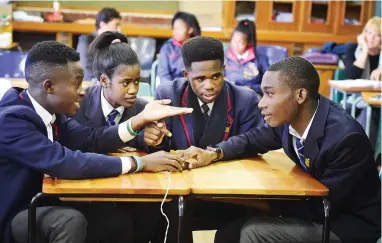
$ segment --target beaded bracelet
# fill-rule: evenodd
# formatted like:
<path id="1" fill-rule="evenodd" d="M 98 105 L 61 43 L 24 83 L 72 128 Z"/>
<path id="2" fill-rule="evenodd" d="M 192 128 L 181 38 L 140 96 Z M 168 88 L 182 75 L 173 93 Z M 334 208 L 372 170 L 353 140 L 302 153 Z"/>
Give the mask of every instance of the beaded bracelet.
<path id="1" fill-rule="evenodd" d="M 135 132 L 132 128 L 131 123 L 131 119 L 129 119 L 128 122 L 127 127 L 128 131 L 132 136 L 136 136 L 140 135 L 143 131 L 144 130 L 141 130 L 137 132 Z"/>

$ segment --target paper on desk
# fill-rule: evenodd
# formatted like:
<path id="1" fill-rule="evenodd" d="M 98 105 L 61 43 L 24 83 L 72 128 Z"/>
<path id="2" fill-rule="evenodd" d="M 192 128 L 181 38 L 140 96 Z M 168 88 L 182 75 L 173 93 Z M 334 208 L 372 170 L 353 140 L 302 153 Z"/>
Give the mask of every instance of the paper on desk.
<path id="1" fill-rule="evenodd" d="M 328 82 L 332 85 L 333 84 L 337 84 L 345 88 L 366 88 L 381 89 L 382 87 L 382 82 L 380 81 L 369 80 L 361 79 L 358 79 L 354 80 L 331 80 Z"/>

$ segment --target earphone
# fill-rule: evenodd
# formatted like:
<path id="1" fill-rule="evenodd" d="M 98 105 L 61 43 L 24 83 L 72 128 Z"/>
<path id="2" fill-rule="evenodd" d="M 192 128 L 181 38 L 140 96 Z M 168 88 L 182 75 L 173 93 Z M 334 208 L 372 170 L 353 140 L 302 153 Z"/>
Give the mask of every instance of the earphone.
<path id="1" fill-rule="evenodd" d="M 170 172 L 164 172 L 167 173 L 168 179 L 168 184 L 166 192 L 164 197 L 161 203 L 161 208 L 160 206 L 161 214 L 166 218 L 167 224 L 166 230 L 165 232 L 164 243 L 166 243 L 167 239 L 167 236 L 169 228 L 170 222 L 167 216 L 164 212 L 163 209 L 163 205 L 166 200 L 167 196 L 168 196 L 169 190 L 171 186 L 171 175 L 172 171 L 168 171 Z"/>

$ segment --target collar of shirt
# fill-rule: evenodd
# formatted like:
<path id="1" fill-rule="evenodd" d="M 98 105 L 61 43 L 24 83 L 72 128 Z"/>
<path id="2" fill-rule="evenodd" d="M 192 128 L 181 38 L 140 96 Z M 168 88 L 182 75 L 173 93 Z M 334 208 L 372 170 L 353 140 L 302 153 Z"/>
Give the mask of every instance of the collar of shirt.
<path id="1" fill-rule="evenodd" d="M 55 114 L 51 114 L 36 101 L 30 94 L 27 89 L 27 91 L 26 92 L 32 103 L 32 105 L 34 108 L 36 112 L 40 117 L 45 125 L 46 126 L 52 123 L 56 120 L 56 118 Z"/>
<path id="2" fill-rule="evenodd" d="M 248 51 L 249 50 L 245 51 L 245 53 L 241 55 L 239 54 L 237 54 L 237 58 L 240 60 L 246 59 L 247 58 L 249 53 Z"/>
<path id="3" fill-rule="evenodd" d="M 318 109 L 319 105 L 319 101 L 318 99 L 318 103 L 315 111 L 309 123 L 305 129 L 304 134 L 303 132 L 302 138 L 295 129 L 290 125 L 289 126 L 289 133 L 293 136 L 299 139 L 300 139 L 301 143 L 303 144 L 307 137 L 313 121 L 316 113 Z"/>
<path id="4" fill-rule="evenodd" d="M 214 105 L 214 102 L 210 102 L 212 103 L 207 103 L 207 105 L 209 108 L 208 115 L 210 115 Z M 199 105 L 201 109 L 202 113 L 204 113 L 204 111 L 201 107 L 204 103 L 202 102 L 204 101 L 202 101 L 198 98 Z"/>
<path id="5" fill-rule="evenodd" d="M 102 87 L 101 94 L 101 105 L 104 117 L 107 119 L 108 116 L 114 109 L 106 99 L 103 94 L 104 90 Z M 115 109 L 118 111 L 119 115 L 122 115 L 124 111 L 124 107 L 123 106 L 119 106 L 119 107 Z"/>

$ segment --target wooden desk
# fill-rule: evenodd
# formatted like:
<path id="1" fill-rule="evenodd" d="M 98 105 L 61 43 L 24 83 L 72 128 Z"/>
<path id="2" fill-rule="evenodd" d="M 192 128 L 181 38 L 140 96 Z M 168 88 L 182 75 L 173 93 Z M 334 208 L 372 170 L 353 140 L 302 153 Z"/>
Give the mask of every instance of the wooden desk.
<path id="1" fill-rule="evenodd" d="M 0 46 L 0 50 L 10 50 L 15 48 L 19 46 L 20 45 L 16 42 L 12 42 L 14 43 L 10 43 L 12 44 L 8 46 Z"/>
<path id="2" fill-rule="evenodd" d="M 297 166 L 283 153 L 273 151 L 253 159 L 245 159 L 228 162 L 221 162 L 205 167 L 181 172 L 190 186 L 192 194 L 203 195 L 216 195 L 221 196 L 225 195 L 234 196 L 271 196 L 327 196 L 329 192 L 327 188 Z"/>
<path id="3" fill-rule="evenodd" d="M 362 97 L 368 105 L 375 107 L 381 107 L 382 103 L 382 101 L 380 100 L 374 100 L 372 99 L 374 96 L 381 95 L 381 92 L 362 92 Z"/>
<path id="4" fill-rule="evenodd" d="M 325 223 L 323 238 L 327 239 L 330 231 L 328 226 L 329 214 L 329 204 L 325 198 L 328 194 L 328 189 L 299 168 L 283 153 L 275 151 L 266 154 L 259 158 L 238 160 L 229 162 L 221 162 L 205 167 L 171 174 L 171 187 L 169 191 L 170 197 L 178 196 L 179 218 L 178 241 L 180 243 L 185 201 L 183 196 L 190 194 L 211 198 L 250 198 L 293 199 L 314 197 L 319 196 L 324 197 Z M 35 208 L 40 198 L 46 196 L 53 196 L 61 198 L 105 198 L 109 199 L 120 198 L 162 198 L 167 188 L 168 179 L 165 173 L 137 173 L 111 178 L 88 180 L 80 180 L 44 179 L 43 190 L 32 199 L 29 211 L 31 220 L 29 224 L 30 239 L 34 239 L 35 225 Z M 143 155 L 143 153 L 130 153 L 126 154 L 110 154 L 115 156 L 128 155 Z"/>
<path id="5" fill-rule="evenodd" d="M 336 65 L 325 65 L 315 64 L 314 66 L 316 69 L 318 73 L 320 78 L 320 82 L 319 93 L 324 96 L 327 97 L 331 96 L 330 95 L 330 86 L 328 82 L 328 80 L 329 80 L 333 79 L 335 70 L 339 67 Z"/>
<path id="6" fill-rule="evenodd" d="M 330 99 L 333 100 L 333 96 L 336 91 L 338 91 L 342 93 L 344 98 L 343 99 L 343 108 L 346 109 L 347 103 L 347 94 L 349 93 L 353 93 L 351 94 L 352 102 L 351 114 L 354 118 L 355 116 L 356 104 L 361 98 L 362 97 L 357 97 L 357 93 L 366 92 L 379 92 L 381 89 L 381 87 L 349 87 L 343 84 L 342 81 L 334 80 L 329 80 L 331 91 Z"/>
<path id="7" fill-rule="evenodd" d="M 368 105 L 366 111 L 366 126 L 365 131 L 368 136 L 370 136 L 371 117 L 372 113 L 372 107 L 379 107 L 379 109 L 382 105 L 381 100 L 377 101 L 378 100 L 374 100 L 371 98 L 377 95 L 381 95 L 381 92 L 362 92 L 361 96 L 362 96 L 363 99 L 367 104 Z M 378 123 L 381 123 L 381 119 L 380 122 Z M 381 124 L 378 125 L 381 126 Z M 382 116 L 382 113 L 381 114 Z M 379 134 L 378 135 L 379 137 Z"/>
<path id="8" fill-rule="evenodd" d="M 327 188 L 297 166 L 283 153 L 273 151 L 264 155 L 259 158 L 245 159 L 228 162 L 220 162 L 209 166 L 188 171 L 183 171 L 182 173 L 191 188 L 191 193 L 200 198 L 219 200 L 220 199 L 233 199 L 237 201 L 243 199 L 253 198 L 272 199 L 301 199 L 313 197 L 323 197 L 325 215 L 325 219 L 323 233 L 323 242 L 329 242 L 329 203 L 326 199 L 328 192 Z"/>
<path id="9" fill-rule="evenodd" d="M 48 196 L 73 201 L 82 201 L 86 200 L 99 201 L 127 201 L 120 199 L 131 199 L 129 201 L 162 201 L 167 190 L 169 181 L 167 173 L 138 173 L 132 174 L 122 175 L 118 177 L 110 178 L 83 180 L 66 180 L 50 178 L 44 178 L 42 192 L 37 194 L 31 201 L 29 209 L 28 238 L 30 243 L 34 243 L 36 239 L 35 233 L 36 221 L 36 208 L 40 199 Z M 171 173 L 171 184 L 168 193 L 169 198 L 178 198 L 179 218 L 178 243 L 180 243 L 180 238 L 183 219 L 184 201 L 183 196 L 190 194 L 190 189 L 180 172 Z M 134 155 L 143 155 L 143 153 L 127 153 L 121 154 L 110 154 L 115 156 Z"/>

